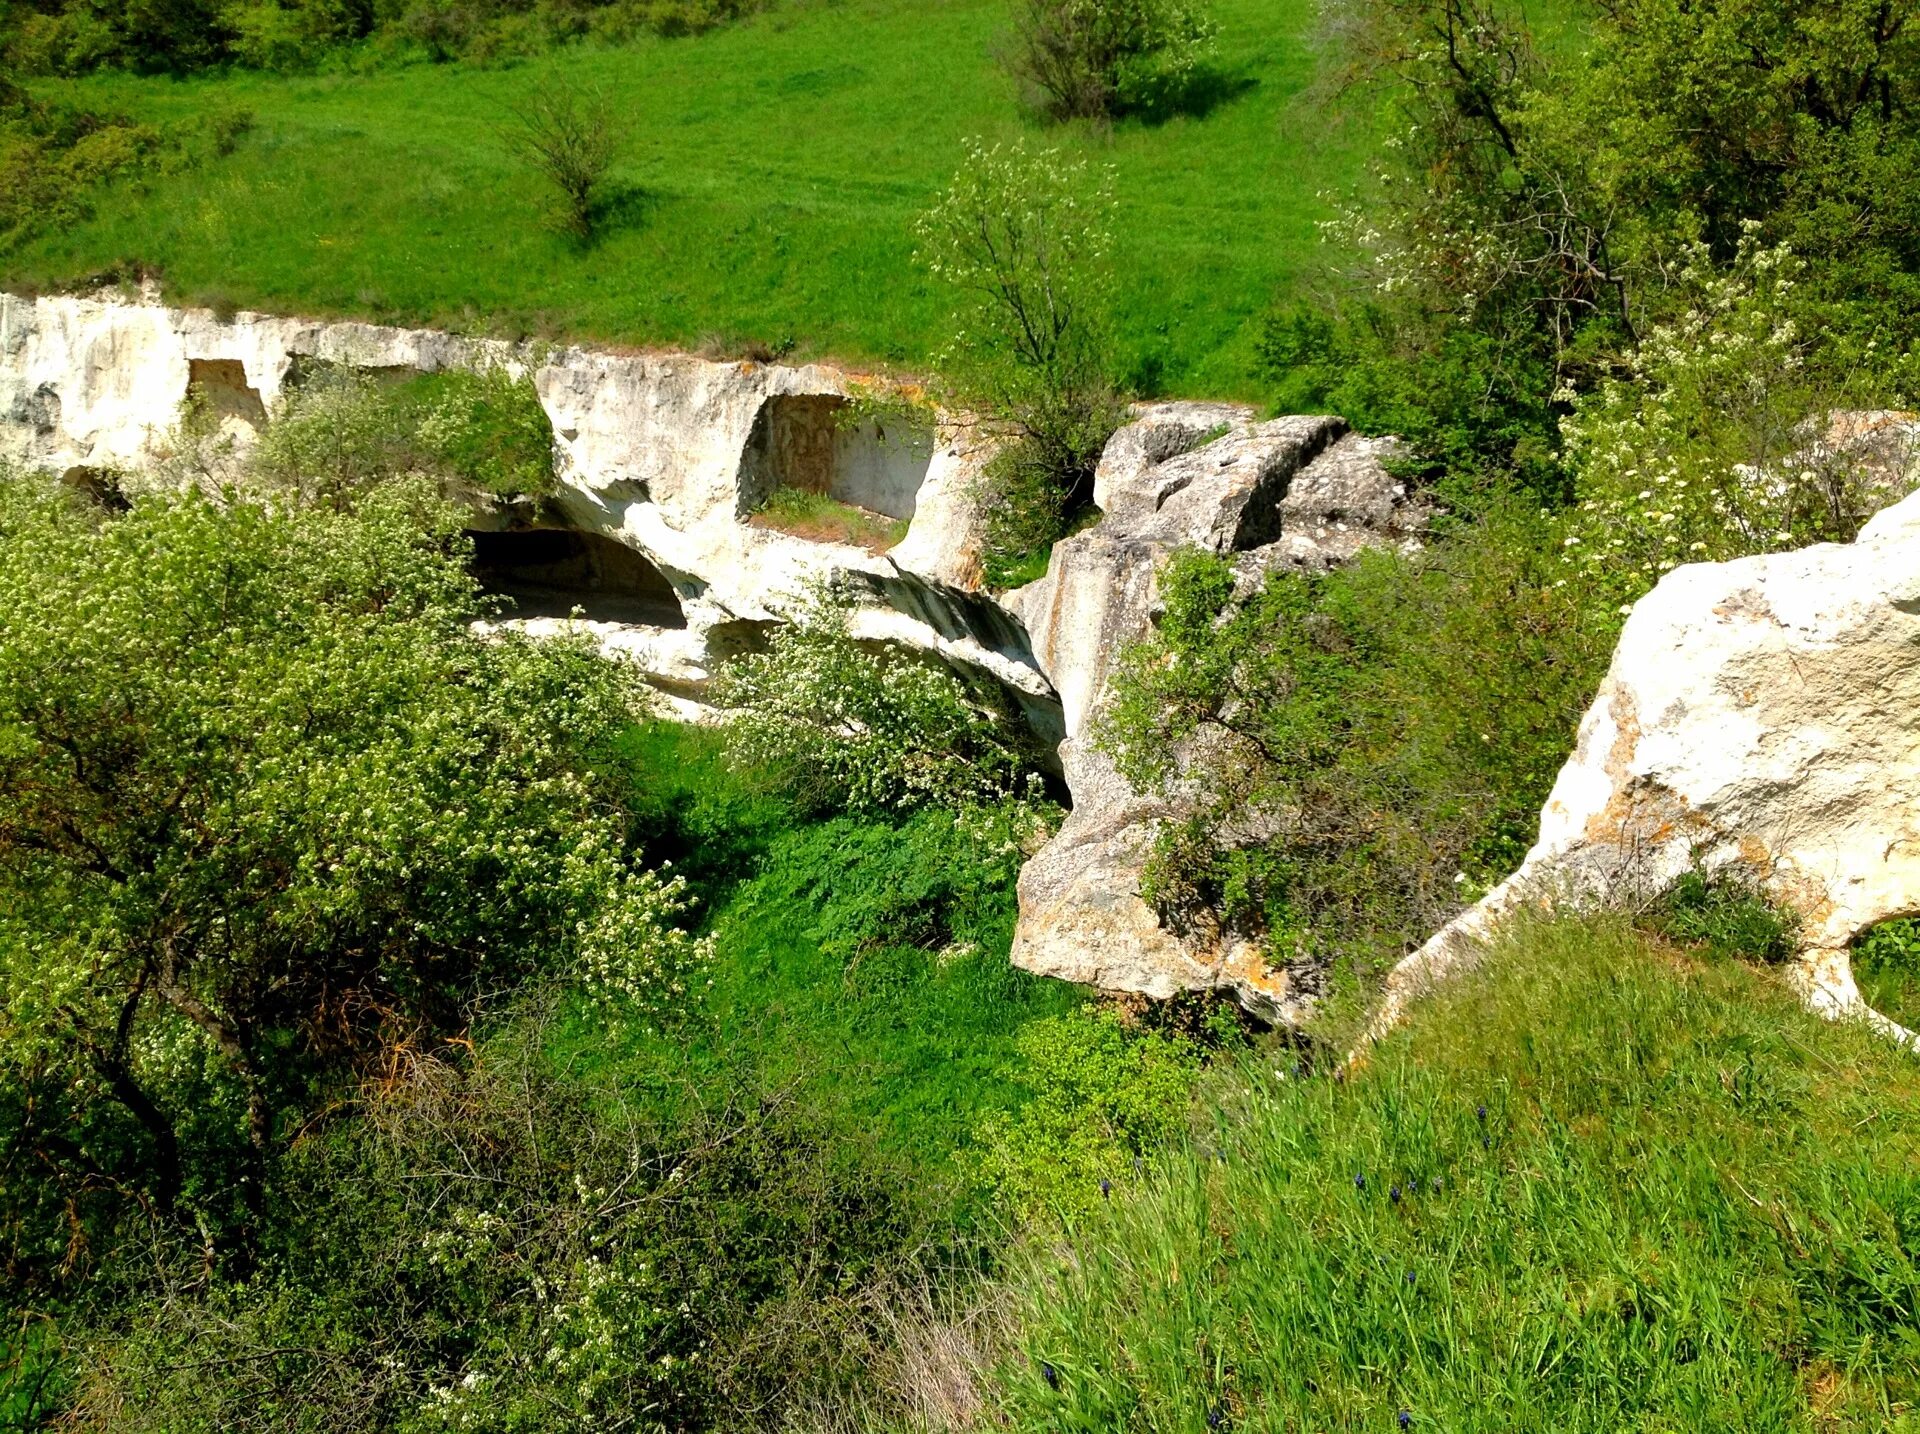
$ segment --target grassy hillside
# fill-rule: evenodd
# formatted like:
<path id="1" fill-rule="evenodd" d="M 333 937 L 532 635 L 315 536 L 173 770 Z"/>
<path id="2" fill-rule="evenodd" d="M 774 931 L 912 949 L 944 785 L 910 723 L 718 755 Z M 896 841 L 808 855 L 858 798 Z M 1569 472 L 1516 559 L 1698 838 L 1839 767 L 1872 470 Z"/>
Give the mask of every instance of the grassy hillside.
<path id="1" fill-rule="evenodd" d="M 1675 950 L 1615 922 L 1566 922 L 1519 933 L 1492 970 L 1430 1005 L 1350 1079 L 1306 1075 L 1281 1058 L 1252 1069 L 1182 1164 L 1142 1189 L 1117 1172 L 1115 1197 L 1065 1241 L 1038 1239 L 1015 1296 L 1018 1351 L 999 1370 L 1006 1428 L 1025 1430 L 1704 1430 L 1915 1429 L 1920 1416 L 1920 1065 L 1889 1041 L 1810 1017 L 1762 968 Z"/>
<path id="2" fill-rule="evenodd" d="M 39 93 L 158 123 L 230 108 L 251 111 L 257 124 L 232 156 L 103 200 L 91 220 L 47 233 L 0 263 L 6 282 L 48 284 L 135 264 L 157 267 L 177 298 L 633 342 L 765 344 L 913 367 L 927 362 L 942 342 L 941 298 L 912 265 L 911 222 L 955 170 L 963 138 L 1009 139 L 1033 132 L 992 52 L 1008 21 L 1005 0 L 802 0 L 739 26 L 691 39 L 563 50 L 550 61 L 498 70 L 446 65 L 292 78 L 254 73 L 186 80 L 115 77 L 35 85 Z M 1120 328 L 1133 379 L 1148 391 L 1249 393 L 1255 319 L 1316 263 L 1323 192 L 1349 183 L 1362 152 L 1298 100 L 1312 77 L 1312 0 L 1221 0 L 1217 98 L 1209 113 L 1125 122 L 1109 135 L 1074 127 L 1049 132 L 1049 141 L 1114 165 L 1120 204 Z M 498 139 L 503 110 L 541 82 L 549 65 L 611 92 L 634 127 L 621 220 L 598 246 L 584 251 L 542 226 L 539 193 Z"/>

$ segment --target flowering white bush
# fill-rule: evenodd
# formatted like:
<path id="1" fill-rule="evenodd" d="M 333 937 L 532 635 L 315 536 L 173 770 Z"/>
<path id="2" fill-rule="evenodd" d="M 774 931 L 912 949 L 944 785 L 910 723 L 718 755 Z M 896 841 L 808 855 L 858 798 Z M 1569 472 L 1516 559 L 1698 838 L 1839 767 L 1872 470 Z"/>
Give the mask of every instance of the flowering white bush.
<path id="1" fill-rule="evenodd" d="M 1038 780 L 1024 768 L 1009 718 L 984 712 L 952 673 L 905 654 L 867 651 L 850 636 L 844 615 L 818 596 L 796 623 L 774 634 L 769 652 L 741 657 L 724 672 L 717 688 L 720 702 L 735 711 L 729 741 L 739 760 L 779 772 L 805 799 L 821 804 L 899 811 L 929 804 L 963 808 L 1039 798 Z"/>
<path id="2" fill-rule="evenodd" d="M 1561 537 L 1566 565 L 1585 582 L 1602 584 L 1629 600 L 1681 562 L 1722 560 L 1779 547 L 1848 538 L 1887 496 L 1854 444 L 1833 441 L 1834 414 L 1850 404 L 1848 394 L 1809 376 L 1808 357 L 1817 340 L 1800 332 L 1788 300 L 1804 266 L 1785 246 L 1761 247 L 1751 225 L 1732 266 L 1721 270 L 1700 244 L 1691 248 L 1679 282 L 1694 300 L 1675 320 L 1652 329 L 1626 359 L 1626 370 L 1577 403 L 1562 427 L 1578 500 Z"/>

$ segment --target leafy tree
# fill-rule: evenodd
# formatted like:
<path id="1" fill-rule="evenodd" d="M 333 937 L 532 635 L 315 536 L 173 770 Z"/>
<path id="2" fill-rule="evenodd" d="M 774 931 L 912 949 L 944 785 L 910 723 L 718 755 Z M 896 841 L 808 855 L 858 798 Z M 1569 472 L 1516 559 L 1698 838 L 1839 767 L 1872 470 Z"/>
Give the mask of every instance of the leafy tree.
<path id="1" fill-rule="evenodd" d="M 1211 45 L 1215 28 L 1203 5 L 1193 0 L 1017 0 L 1014 45 L 1006 57 L 1009 70 L 1029 91 L 1038 108 L 1055 119 L 1110 119 L 1145 100 L 1152 90 L 1188 76 Z"/>
<path id="2" fill-rule="evenodd" d="M 616 674 L 583 648 L 474 636 L 475 589 L 462 564 L 456 514 L 417 484 L 382 485 L 341 511 L 276 507 L 242 496 L 145 499 L 112 520 L 18 478 L 0 483 L 0 1059 L 7 1089 L 29 1093 L 7 1142 L 5 1190 L 57 1186 L 78 1244 L 93 1217 L 111 1218 L 116 1190 L 226 1229 L 258 1222 L 264 1173 L 318 1079 L 433 1031 L 458 1030 L 473 999 L 535 970 L 562 970 L 637 1013 L 668 1011 L 699 946 L 670 928 L 678 887 L 631 866 L 590 738 L 622 721 L 629 699 Z M 61 1231 L 16 1226 L 15 1267 L 77 1258 Z"/>
<path id="3" fill-rule="evenodd" d="M 583 241 L 591 239 L 599 222 L 607 183 L 625 145 L 625 130 L 607 95 L 555 72 L 548 73 L 529 100 L 511 110 L 504 136 L 510 148 L 548 184 L 556 203 L 556 220 L 564 231 Z"/>
<path id="4" fill-rule="evenodd" d="M 975 140 L 949 190 L 918 224 L 919 259 L 955 296 L 954 336 L 941 361 L 958 402 L 1004 427 L 1011 439 L 986 474 L 989 565 L 1046 545 L 1063 534 L 1069 513 L 1091 500 L 1093 474 L 1101 452 L 1125 411 L 1112 381 L 1108 318 L 1113 200 L 1110 173 L 1093 174 L 1084 162 L 1067 163 L 1057 150 L 1029 150 L 1024 144 L 987 146 Z"/>
<path id="5" fill-rule="evenodd" d="M 1733 264 L 1752 224 L 1762 247 L 1788 243 L 1810 267 L 1782 314 L 1823 341 L 1806 354 L 1812 380 L 1838 382 L 1867 362 L 1868 345 L 1903 351 L 1920 336 L 1920 65 L 1904 10 L 1858 0 L 1751 0 L 1735 5 L 1697 5 L 1678 0 L 1608 0 L 1583 17 L 1585 45 L 1566 32 L 1537 42 L 1515 7 L 1496 0 L 1352 0 L 1331 10 L 1347 81 L 1397 117 L 1370 190 L 1331 230 L 1360 259 L 1343 290 L 1337 323 L 1316 328 L 1296 313 L 1275 324 L 1267 350 L 1290 395 L 1375 414 L 1413 436 L 1446 468 L 1502 484 L 1510 472 L 1554 500 L 1568 495 L 1551 470 L 1565 400 L 1615 372 L 1621 355 L 1690 302 L 1683 278 L 1700 243 L 1714 265 Z"/>

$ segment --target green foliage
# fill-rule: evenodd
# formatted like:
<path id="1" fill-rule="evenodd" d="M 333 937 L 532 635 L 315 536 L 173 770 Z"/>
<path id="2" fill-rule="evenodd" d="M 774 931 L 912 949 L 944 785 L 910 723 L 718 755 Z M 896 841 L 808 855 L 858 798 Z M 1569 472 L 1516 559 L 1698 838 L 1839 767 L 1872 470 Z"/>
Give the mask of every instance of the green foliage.
<path id="1" fill-rule="evenodd" d="M 1195 0 L 1016 0 L 1014 44 L 1004 58 L 1011 73 L 1028 90 L 1030 102 L 1052 118 L 1108 120 L 1144 104 L 1190 77 L 1211 48 L 1215 27 L 1204 5 Z"/>
<path id="2" fill-rule="evenodd" d="M 1403 1410 L 1411 1429 L 1900 1428 L 1920 1395 L 1920 1072 L 1908 1054 L 1863 1029 L 1822 1023 L 1766 977 L 1735 962 L 1691 963 L 1613 922 L 1524 927 L 1501 944 L 1483 971 L 1434 1001 L 1340 1081 L 1253 1062 L 1212 1132 L 1142 1189 L 1120 1188 L 1071 1231 L 1034 1240 L 1009 1289 L 1015 1333 L 993 1381 L 1007 1429 L 1392 1429 Z"/>
<path id="3" fill-rule="evenodd" d="M 1701 946 L 1716 955 L 1766 962 L 1781 962 L 1796 954 L 1796 928 L 1790 919 L 1771 905 L 1753 883 L 1728 874 L 1710 877 L 1695 871 L 1682 877 L 1649 914 L 1652 927 L 1674 941 Z"/>
<path id="4" fill-rule="evenodd" d="M 975 139 L 949 190 L 918 223 L 919 261 L 955 297 L 954 331 L 941 363 L 956 402 L 1004 430 L 1003 446 L 987 465 L 976 497 L 986 513 L 985 559 L 989 566 L 1045 546 L 1065 532 L 1068 517 L 1091 502 L 1093 473 L 1106 442 L 1125 415 L 1112 381 L 1108 315 L 1114 199 L 1111 170 L 1098 175 L 1054 149 L 1031 151 L 1025 144 L 989 146 Z"/>
<path id="5" fill-rule="evenodd" d="M 983 700 L 1003 701 L 997 692 L 972 693 L 946 667 L 892 647 L 873 652 L 850 636 L 846 612 L 822 599 L 772 634 L 767 652 L 740 656 L 726 666 L 715 686 L 716 701 L 734 711 L 727 728 L 730 750 L 743 767 L 769 769 L 804 808 L 902 811 L 930 803 L 962 808 L 1031 804 L 1041 796 L 1024 750 L 1026 738 L 1017 713 L 983 707 Z"/>
<path id="6" fill-rule="evenodd" d="M 709 1073 L 699 1101 L 679 1092 L 673 1066 L 592 1074 L 555 1066 L 542 1049 L 542 1021 L 535 1011 L 479 1045 L 472 1058 L 416 1056 L 411 1068 L 288 1155 L 279 1174 L 261 1272 L 248 1283 L 204 1282 L 190 1246 L 165 1251 L 161 1287 L 130 1300 L 114 1324 L 79 1334 L 76 1419 L 125 1431 L 501 1431 L 546 1428 L 741 1429 L 808 1394 L 859 1382 L 875 1336 L 861 1322 L 861 1293 L 902 1262 L 926 1231 L 927 1201 L 908 1184 L 906 1161 L 846 1119 L 786 1089 L 763 1088 L 745 1068 Z"/>
<path id="7" fill-rule="evenodd" d="M 616 42 L 642 35 L 682 36 L 701 32 L 765 9 L 769 0 L 455 0 L 246 0 L 214 6 L 194 0 L 54 0 L 11 16 L 0 10 L 0 54 L 26 74 L 77 75 L 104 68 L 177 74 L 230 64 L 269 71 L 298 72 L 329 65 L 365 66 L 424 59 L 438 62 L 464 57 L 483 64 L 526 58 L 583 37 Z"/>
<path id="8" fill-rule="evenodd" d="M 625 130 L 606 93 L 576 86 L 566 71 L 552 70 L 523 105 L 511 111 L 502 136 L 509 149 L 545 181 L 552 198 L 555 221 L 564 232 L 581 241 L 591 240 L 603 217 L 609 179 L 627 141 Z"/>
<path id="9" fill-rule="evenodd" d="M 888 551 L 905 537 L 908 522 L 889 518 L 821 494 L 784 486 L 777 488 L 752 516 L 753 523 L 817 541 L 842 543 L 862 547 L 876 553 Z"/>
<path id="10" fill-rule="evenodd" d="M 217 113 L 187 125 L 145 125 L 124 117 L 102 116 L 73 107 L 37 101 L 0 78 L 0 253 L 4 253 L 48 226 L 77 224 L 89 216 L 100 189 L 114 183 L 136 185 L 189 168 L 208 156 L 226 156 L 251 125 L 250 115 Z"/>
<path id="11" fill-rule="evenodd" d="M 632 696 L 620 674 L 581 646 L 474 636 L 476 597 L 457 538 L 459 515 L 416 484 L 380 485 L 339 510 L 192 496 L 140 499 L 123 518 L 105 519 L 25 479 L 0 482 L 0 1058 L 8 1086 L 30 1095 L 7 1139 L 7 1265 L 27 1277 L 50 1277 L 140 1197 L 160 1218 L 194 1219 L 243 1256 L 261 1221 L 265 1173 L 324 1077 L 420 1032 L 458 1030 L 471 1000 L 539 972 L 581 985 L 620 1019 L 669 1020 L 706 949 L 670 925 L 683 900 L 676 884 L 632 865 L 596 738 L 623 722 Z"/>
<path id="12" fill-rule="evenodd" d="M 399 405 L 412 426 L 413 441 L 426 466 L 480 492 L 503 498 L 541 497 L 554 488 L 554 440 L 551 426 L 530 376 L 515 378 L 502 366 L 473 371 L 451 369 L 414 379 Z"/>
<path id="13" fill-rule="evenodd" d="M 251 468 L 269 483 L 292 490 L 306 503 L 340 504 L 396 471 L 423 473 L 479 493 L 507 499 L 545 496 L 553 489 L 553 434 L 530 377 L 514 378 L 502 367 L 473 372 L 453 370 L 423 375 L 398 388 L 346 369 L 324 369 L 285 394 L 252 457 Z"/>
<path id="14" fill-rule="evenodd" d="M 1581 400 L 1563 425 L 1579 509 L 1567 525 L 1568 569 L 1585 588 L 1631 601 L 1681 561 L 1721 561 L 1783 546 L 1851 540 L 1869 515 L 1899 497 L 1920 473 L 1907 454 L 1877 473 L 1865 465 L 1866 451 L 1830 436 L 1833 409 L 1870 407 L 1898 392 L 1893 381 L 1912 372 L 1912 361 L 1865 355 L 1874 372 L 1835 380 L 1831 332 L 1803 333 L 1794 315 L 1793 296 L 1808 268 L 1785 248 L 1757 249 L 1753 223 L 1727 266 L 1715 268 L 1704 245 L 1691 245 L 1671 298 L 1687 296 L 1692 306 L 1649 331 L 1625 359 L 1625 372 Z"/>
<path id="15" fill-rule="evenodd" d="M 1147 872 L 1145 893 L 1176 926 L 1221 926 L 1262 937 L 1273 960 L 1318 968 L 1342 956 L 1372 967 L 1395 958 L 1518 862 L 1533 837 L 1538 812 L 1608 656 L 1619 618 L 1562 581 L 1551 525 L 1534 510 L 1515 505 L 1497 508 L 1418 555 L 1370 551 L 1348 568 L 1319 576 L 1277 574 L 1239 600 L 1229 564 L 1200 552 L 1177 554 L 1162 578 L 1164 613 L 1153 636 L 1125 655 L 1099 740 L 1142 791 L 1197 777 L 1207 800 L 1189 819 L 1163 830 Z"/>
<path id="16" fill-rule="evenodd" d="M 1014 1113 L 990 1113 L 978 1127 L 973 1172 L 1008 1212 L 1022 1220 L 1075 1220 L 1122 1188 L 1139 1188 L 1152 1160 L 1186 1133 L 1203 1060 L 1202 1050 L 1178 1034 L 1130 1027 L 1116 1009 L 1089 1007 L 1079 1012 L 1032 1023 L 1018 1035 L 1018 1080 L 1032 1095 Z"/>
<path id="17" fill-rule="evenodd" d="M 1289 385 L 1415 413 L 1396 425 L 1476 485 L 1499 485 L 1508 467 L 1549 498 L 1554 424 L 1569 399 L 1617 372 L 1661 325 L 1698 329 L 1703 266 L 1740 269 L 1744 258 L 1788 246 L 1807 261 L 1804 284 L 1745 337 L 1761 342 L 1745 356 L 1767 361 L 1766 328 L 1790 321 L 1803 337 L 1791 385 L 1765 384 L 1776 410 L 1792 388 L 1806 403 L 1794 419 L 1850 402 L 1885 406 L 1900 387 L 1880 355 L 1904 353 L 1920 335 L 1920 216 L 1912 177 L 1920 134 L 1915 37 L 1862 0 L 1764 0 L 1732 7 L 1645 0 L 1584 10 L 1585 33 L 1535 39 L 1523 7 L 1494 0 L 1354 0 L 1331 11 L 1345 74 L 1394 116 L 1371 189 L 1328 232 L 1357 260 L 1333 340 L 1313 342 L 1303 365 L 1298 325 L 1278 322 L 1267 349 Z M 1719 428 L 1735 431 L 1757 405 L 1746 397 Z M 1418 379 L 1430 366 L 1436 383 L 1429 403 Z"/>
<path id="18" fill-rule="evenodd" d="M 1877 1010 L 1910 1028 L 1920 1027 L 1920 918 L 1910 917 L 1882 923 L 1862 935 L 1856 943 L 1852 958 L 1854 972 L 1864 998 Z"/>

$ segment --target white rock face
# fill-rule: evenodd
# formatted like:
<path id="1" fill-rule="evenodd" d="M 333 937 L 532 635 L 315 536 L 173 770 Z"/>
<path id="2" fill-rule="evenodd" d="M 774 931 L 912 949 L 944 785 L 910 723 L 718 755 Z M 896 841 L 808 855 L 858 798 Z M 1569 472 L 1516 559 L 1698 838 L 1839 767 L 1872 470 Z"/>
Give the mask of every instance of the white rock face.
<path id="1" fill-rule="evenodd" d="M 1692 868 L 1743 873 L 1800 918 L 1803 947 L 1796 972 L 1810 1005 L 1831 1015 L 1866 1014 L 1851 974 L 1848 946 L 1878 922 L 1920 913 L 1920 493 L 1875 517 L 1854 543 L 1675 569 L 1635 607 L 1623 630 L 1608 676 L 1579 729 L 1577 745 L 1543 811 L 1539 840 L 1516 873 L 1394 971 L 1379 1021 L 1384 1028 L 1436 980 L 1477 959 L 1500 920 L 1527 903 L 1650 900 Z"/>
<path id="2" fill-rule="evenodd" d="M 325 364 L 384 376 L 498 365 L 531 376 L 556 438 L 557 506 L 567 525 L 623 543 L 656 567 L 676 592 L 685 629 L 586 618 L 584 630 L 637 665 L 683 707 L 695 702 L 714 665 L 764 625 L 788 617 L 813 583 L 828 582 L 855 602 L 854 631 L 915 645 L 1011 689 L 1043 729 L 1060 727 L 1054 695 L 1017 625 L 978 600 L 978 544 L 967 489 L 983 453 L 956 424 L 921 433 L 897 424 L 840 425 L 832 416 L 850 391 L 847 376 L 831 368 L 713 362 L 681 354 L 627 354 L 471 339 L 435 331 L 176 309 L 114 297 L 0 297 L 0 457 L 80 478 L 92 470 L 141 471 L 163 454 L 191 384 L 201 387 L 233 438 L 247 443 L 302 373 Z M 886 556 L 749 526 L 742 520 L 781 482 L 913 519 L 908 539 Z M 524 621 L 545 631 L 565 618 L 535 617 Z"/>
<path id="3" fill-rule="evenodd" d="M 1046 578 L 998 602 L 981 591 L 980 544 L 972 491 L 994 442 L 964 420 L 941 417 L 937 431 L 902 430 L 894 420 L 838 423 L 850 382 L 840 371 L 475 340 L 433 331 L 178 309 L 116 297 L 0 298 L 0 456 L 86 481 L 94 471 L 141 471 L 163 455 L 190 385 L 199 387 L 238 446 L 252 442 L 291 386 L 324 364 L 387 376 L 496 365 L 530 376 L 555 433 L 558 495 L 532 532 L 476 512 L 476 556 L 517 579 L 523 630 L 584 632 L 640 669 L 682 717 L 704 718 L 701 696 L 718 662 L 757 643 L 822 583 L 847 607 L 854 636 L 915 647 L 1007 691 L 1044 742 L 1057 743 L 1075 808 L 1063 830 L 1023 873 L 1015 960 L 1046 975 L 1155 996 L 1219 987 L 1273 1016 L 1293 1011 L 1284 973 L 1267 971 L 1251 944 L 1181 940 L 1163 930 L 1138 893 L 1141 864 L 1167 803 L 1133 793 L 1087 738 L 1119 654 L 1151 626 L 1157 568 L 1179 545 L 1235 555 L 1249 578 L 1273 567 L 1325 567 L 1374 542 L 1405 542 L 1424 520 L 1380 464 L 1388 449 L 1322 417 L 1260 422 L 1242 405 L 1191 403 L 1149 405 L 1109 445 L 1096 481 L 1103 522 L 1055 547 Z M 749 525 L 746 518 L 780 484 L 821 492 L 912 522 L 906 538 L 885 556 Z M 636 580 L 620 601 L 571 614 L 569 578 L 623 571 Z"/>
<path id="4" fill-rule="evenodd" d="M 1039 974 L 1162 998 L 1193 990 L 1223 990 L 1268 1019 L 1291 1020 L 1303 1009 L 1286 973 L 1268 968 L 1251 941 L 1169 933 L 1140 895 L 1140 878 L 1158 826 L 1177 813 L 1173 800 L 1135 793 L 1090 738 L 1122 652 L 1151 629 L 1158 572 L 1171 552 L 1186 545 L 1237 558 L 1250 575 L 1273 568 L 1325 568 L 1372 544 L 1412 542 L 1427 518 L 1382 464 L 1391 445 L 1349 433 L 1337 418 L 1289 418 L 1256 424 L 1251 411 L 1224 405 L 1171 404 L 1147 409 L 1112 439 L 1101 465 L 1102 522 L 1055 545 L 1045 577 L 1003 599 L 1026 624 L 1037 660 L 1059 693 L 1066 732 L 1060 755 L 1074 808 L 1059 833 L 1021 872 L 1013 961 Z"/>

